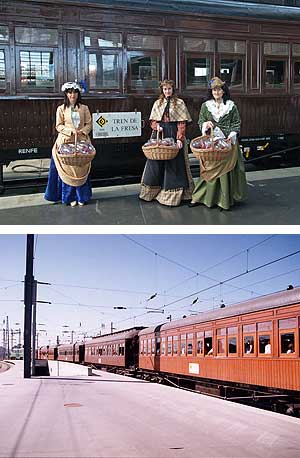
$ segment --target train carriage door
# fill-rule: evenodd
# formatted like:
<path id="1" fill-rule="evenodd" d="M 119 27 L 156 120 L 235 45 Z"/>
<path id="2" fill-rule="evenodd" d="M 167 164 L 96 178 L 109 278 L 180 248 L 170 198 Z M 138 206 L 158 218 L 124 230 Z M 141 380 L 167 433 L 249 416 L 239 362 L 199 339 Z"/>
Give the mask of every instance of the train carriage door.
<path id="1" fill-rule="evenodd" d="M 154 363 L 154 370 L 158 372 L 160 371 L 160 358 L 162 349 L 161 348 L 161 341 L 160 330 L 162 325 L 163 324 L 159 325 L 154 329 L 155 341 Z"/>
<path id="2" fill-rule="evenodd" d="M 83 345 L 79 345 L 79 362 L 80 364 L 84 363 L 85 347 L 84 343 Z"/>

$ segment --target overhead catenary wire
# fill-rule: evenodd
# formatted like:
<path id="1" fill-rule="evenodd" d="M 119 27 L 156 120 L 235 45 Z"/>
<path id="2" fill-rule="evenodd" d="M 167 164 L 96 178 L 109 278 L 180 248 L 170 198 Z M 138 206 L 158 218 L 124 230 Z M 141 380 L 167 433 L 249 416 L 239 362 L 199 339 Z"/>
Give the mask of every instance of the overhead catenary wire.
<path id="1" fill-rule="evenodd" d="M 192 297 L 196 295 L 214 288 L 233 280 L 249 274 L 258 270 L 264 268 L 277 262 L 279 262 L 290 257 L 295 256 L 300 253 L 300 249 L 296 251 L 284 256 L 282 256 L 274 260 L 251 269 L 222 281 L 215 284 L 194 292 L 179 299 L 163 305 L 162 307 L 158 307 L 157 310 L 165 309 L 167 307 L 176 303 Z M 133 319 L 130 316 L 129 318 L 119 321 L 116 324 Z M 146 315 L 143 313 L 135 317 L 140 317 Z"/>

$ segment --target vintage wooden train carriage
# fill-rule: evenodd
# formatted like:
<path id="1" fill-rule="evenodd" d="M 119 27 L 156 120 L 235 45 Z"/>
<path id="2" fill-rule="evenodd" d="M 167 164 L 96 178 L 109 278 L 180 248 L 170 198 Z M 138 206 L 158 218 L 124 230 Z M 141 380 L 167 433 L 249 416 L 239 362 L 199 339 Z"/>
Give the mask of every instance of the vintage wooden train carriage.
<path id="1" fill-rule="evenodd" d="M 89 363 L 104 367 L 109 366 L 119 368 L 129 368 L 138 364 L 138 333 L 143 327 L 136 327 L 130 329 L 94 338 L 93 340 L 85 343 L 85 363 L 89 364 Z"/>
<path id="2" fill-rule="evenodd" d="M 161 325 L 156 329 L 150 328 L 140 332 L 139 368 L 151 371 L 155 371 L 180 377 L 186 377 L 194 380 L 213 381 L 221 385 L 234 384 L 242 387 L 249 386 L 265 389 L 289 391 L 299 393 L 300 389 L 299 329 L 300 323 L 300 287 L 290 290 L 264 296 L 241 303 Z"/>
<path id="3" fill-rule="evenodd" d="M 41 0 L 0 0 L 0 164 L 6 164 L 17 159 L 50 157 L 52 146 L 56 136 L 54 126 L 56 108 L 62 101 L 60 89 L 63 82 L 77 79 L 84 89 L 84 99 L 93 113 L 140 111 L 145 125 L 141 137 L 131 137 L 101 138 L 94 141 L 98 153 L 93 165 L 93 174 L 105 180 L 136 180 L 140 176 L 144 162 L 141 146 L 149 136 L 147 122 L 152 104 L 157 96 L 158 82 L 164 78 L 174 79 L 180 95 L 185 99 L 194 121 L 188 131 L 190 139 L 198 134 L 197 120 L 200 106 L 206 94 L 207 83 L 213 75 L 218 74 L 227 81 L 242 116 L 242 139 L 246 160 L 271 151 L 299 145 L 300 109 L 300 9 L 269 5 L 256 5 L 231 1 L 185 1 L 163 2 L 152 0 L 146 3 L 142 1 L 70 0 L 53 1 Z M 2 165 L 0 165 L 0 179 L 3 188 Z"/>
<path id="4" fill-rule="evenodd" d="M 57 360 L 62 361 L 66 361 L 74 363 L 75 361 L 75 344 L 62 344 L 57 346 Z"/>

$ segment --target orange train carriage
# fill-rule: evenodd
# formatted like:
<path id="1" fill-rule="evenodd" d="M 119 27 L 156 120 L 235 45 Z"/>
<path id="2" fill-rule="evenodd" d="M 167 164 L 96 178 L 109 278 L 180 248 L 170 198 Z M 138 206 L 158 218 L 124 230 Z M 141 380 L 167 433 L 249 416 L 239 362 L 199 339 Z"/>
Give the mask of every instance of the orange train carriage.
<path id="1" fill-rule="evenodd" d="M 154 371 L 192 381 L 196 384 L 201 382 L 210 381 L 223 386 L 227 384 L 243 387 L 251 387 L 263 390 L 293 392 L 299 399 L 300 383 L 299 334 L 300 318 L 300 287 L 290 290 L 261 297 L 213 311 L 205 312 L 198 315 L 161 325 L 155 328 L 148 328 L 140 332 L 140 345 L 139 366 L 141 370 Z"/>

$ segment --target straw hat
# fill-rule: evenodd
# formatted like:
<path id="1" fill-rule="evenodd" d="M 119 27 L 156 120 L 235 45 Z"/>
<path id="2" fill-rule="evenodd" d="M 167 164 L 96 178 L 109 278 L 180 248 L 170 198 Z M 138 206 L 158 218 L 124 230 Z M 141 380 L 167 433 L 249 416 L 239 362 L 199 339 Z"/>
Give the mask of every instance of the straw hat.
<path id="1" fill-rule="evenodd" d="M 209 89 L 215 89 L 217 87 L 223 87 L 225 84 L 224 80 L 223 82 L 219 77 L 213 77 L 209 82 Z"/>

